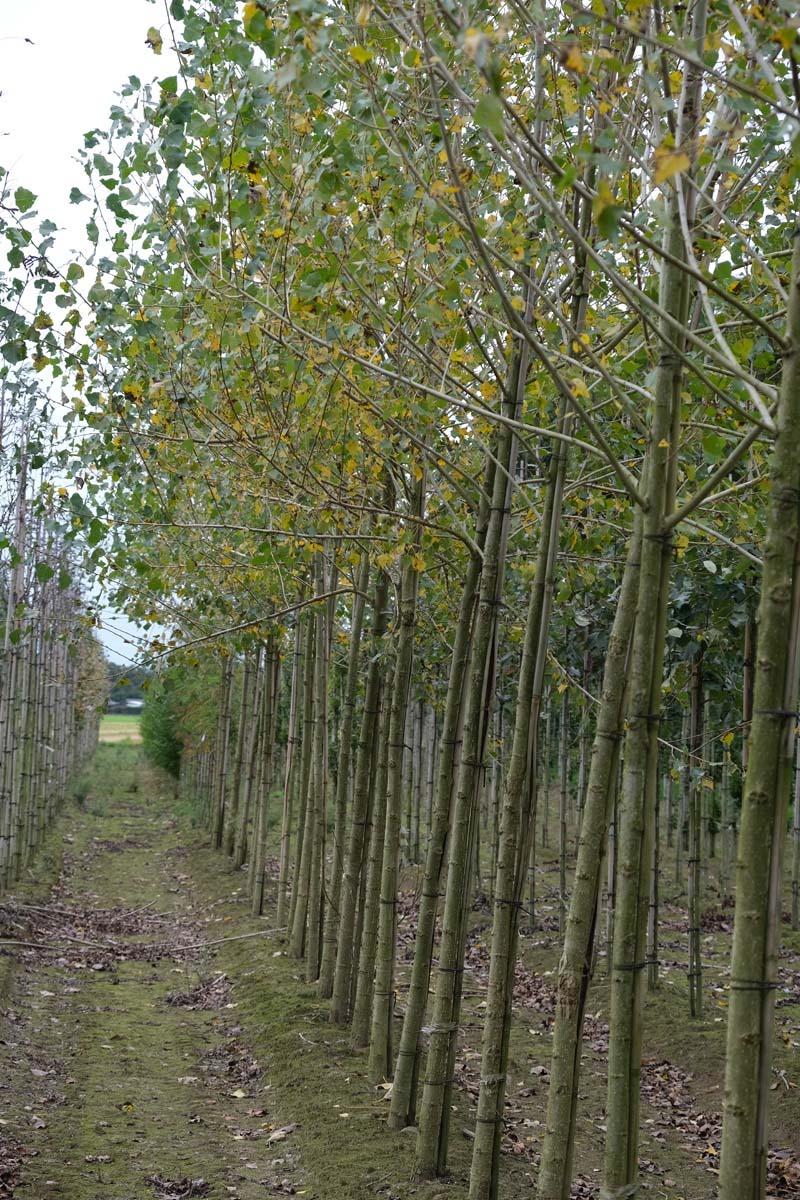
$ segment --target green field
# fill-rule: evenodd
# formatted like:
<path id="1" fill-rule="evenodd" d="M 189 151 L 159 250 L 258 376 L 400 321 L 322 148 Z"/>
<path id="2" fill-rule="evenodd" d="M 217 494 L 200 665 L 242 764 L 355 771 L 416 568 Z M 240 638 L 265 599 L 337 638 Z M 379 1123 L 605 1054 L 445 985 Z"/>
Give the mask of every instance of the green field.
<path id="1" fill-rule="evenodd" d="M 101 718 L 99 737 L 100 743 L 114 743 L 127 742 L 141 743 L 140 722 L 139 714 L 106 714 Z"/>

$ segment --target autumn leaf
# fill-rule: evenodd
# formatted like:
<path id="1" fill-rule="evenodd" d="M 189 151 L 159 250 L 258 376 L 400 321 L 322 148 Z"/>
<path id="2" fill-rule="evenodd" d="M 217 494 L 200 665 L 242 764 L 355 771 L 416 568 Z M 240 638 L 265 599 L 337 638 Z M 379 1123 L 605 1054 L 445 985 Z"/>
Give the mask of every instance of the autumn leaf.
<path id="1" fill-rule="evenodd" d="M 563 49 L 561 60 L 562 64 L 567 70 L 571 70 L 578 74 L 582 74 L 586 71 L 585 61 L 580 49 L 576 43 Z"/>
<path id="2" fill-rule="evenodd" d="M 357 46 L 350 47 L 348 52 L 353 59 L 358 63 L 362 65 L 371 60 L 373 56 L 371 52 L 365 47 L 361 45 L 355 45 Z"/>
<path id="3" fill-rule="evenodd" d="M 690 164 L 690 159 L 686 152 L 667 145 L 662 145 L 655 150 L 654 163 L 654 180 L 657 185 L 687 169 Z"/>
<path id="4" fill-rule="evenodd" d="M 155 54 L 160 55 L 163 47 L 163 40 L 162 36 L 157 28 L 153 26 L 148 29 L 145 44 L 151 47 Z"/>

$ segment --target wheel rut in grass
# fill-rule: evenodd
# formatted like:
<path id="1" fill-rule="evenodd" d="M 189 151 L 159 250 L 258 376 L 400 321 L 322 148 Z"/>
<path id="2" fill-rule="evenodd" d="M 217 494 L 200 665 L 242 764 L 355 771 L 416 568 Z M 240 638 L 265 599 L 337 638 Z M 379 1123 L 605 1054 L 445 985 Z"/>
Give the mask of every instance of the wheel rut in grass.
<path id="1" fill-rule="evenodd" d="M 282 1152 L 287 1130 L 273 1127 L 268 1109 L 269 1089 L 237 1023 L 228 980 L 201 946 L 209 913 L 196 901 L 177 827 L 162 800 L 145 796 L 131 779 L 123 799 L 72 818 L 62 875 L 50 895 L 32 902 L 12 896 L 0 900 L 3 937 L 18 937 L 16 979 L 0 1022 L 0 1196 L 22 1200 L 164 1200 L 194 1196 L 252 1198 L 293 1191 L 290 1162 Z"/>

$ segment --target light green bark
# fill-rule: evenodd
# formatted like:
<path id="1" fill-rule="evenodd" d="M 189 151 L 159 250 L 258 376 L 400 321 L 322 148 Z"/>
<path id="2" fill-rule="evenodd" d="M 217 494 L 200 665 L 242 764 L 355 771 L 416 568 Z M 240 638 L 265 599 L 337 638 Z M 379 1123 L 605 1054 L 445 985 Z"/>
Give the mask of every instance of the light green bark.
<path id="1" fill-rule="evenodd" d="M 781 897 L 782 850 L 785 838 L 798 694 L 798 623 L 800 619 L 800 453 L 800 231 L 794 231 L 789 290 L 786 349 L 776 423 L 777 431 L 770 471 L 771 487 L 758 618 L 758 636 L 752 718 L 736 868 L 736 894 L 729 1005 L 719 1200 L 763 1200 L 768 1142 L 767 1121 Z"/>
<path id="2" fill-rule="evenodd" d="M 372 1011 L 371 1019 L 368 1075 L 374 1084 L 390 1075 L 392 1062 L 392 1027 L 394 1011 L 394 977 L 395 973 L 397 882 L 400 841 L 404 737 L 413 659 L 418 583 L 418 573 L 407 557 L 402 570 L 398 638 L 389 718 L 386 809 Z"/>
<path id="3" fill-rule="evenodd" d="M 457 618 L 441 737 L 439 741 L 439 759 L 435 802 L 433 808 L 430 837 L 425 863 L 412 968 L 394 1078 L 389 1119 L 390 1128 L 399 1129 L 414 1121 L 416 1106 L 416 1093 L 421 1051 L 421 1033 L 427 1004 L 435 923 L 453 795 L 454 771 L 464 687 L 481 565 L 479 555 L 473 555 L 468 564 Z"/>
<path id="4" fill-rule="evenodd" d="M 368 584 L 370 567 L 368 554 L 364 553 L 358 570 L 350 620 L 348 663 L 343 700 L 335 804 L 335 836 L 329 899 L 326 909 L 322 957 L 319 979 L 319 996 L 328 999 L 333 993 L 337 948 L 337 936 L 341 918 L 341 896 L 345 857 L 346 812 L 352 750 L 353 728 L 358 683 L 361 641 L 365 604 L 365 595 Z"/>
<path id="5" fill-rule="evenodd" d="M 452 1073 L 459 1021 L 465 933 L 479 785 L 494 686 L 498 609 L 502 595 L 506 543 L 517 452 L 517 438 L 505 424 L 498 434 L 497 455 L 498 467 L 495 473 L 474 634 L 463 730 L 463 745 L 453 817 L 434 1004 L 416 1150 L 415 1173 L 423 1178 L 442 1173 L 446 1166 Z M 521 362 L 517 362 L 504 409 L 510 416 L 517 413 L 520 401 L 518 394 Z"/>
<path id="6" fill-rule="evenodd" d="M 351 1046 L 353 1050 L 364 1050 L 368 1045 L 373 992 L 380 900 L 380 892 L 386 817 L 386 788 L 388 772 L 390 707 L 388 703 L 381 715 L 377 769 L 375 778 L 372 820 L 363 891 L 363 919 L 361 929 L 351 1034 Z"/>
<path id="7" fill-rule="evenodd" d="M 378 571 L 373 601 L 367 674 L 354 780 L 352 812 L 340 899 L 341 905 L 330 1017 L 332 1022 L 341 1024 L 346 1022 L 350 1013 L 354 955 L 356 912 L 364 865 L 364 853 L 374 780 L 373 766 L 377 751 L 381 687 L 385 667 L 382 648 L 388 622 L 388 577 L 385 571 Z"/>
<path id="8" fill-rule="evenodd" d="M 581 1059 L 582 1031 L 592 967 L 606 838 L 615 794 L 622 729 L 626 669 L 635 617 L 641 545 L 641 515 L 637 515 L 635 529 L 630 541 L 614 620 L 606 653 L 600 701 L 589 768 L 585 806 L 563 948 L 560 961 L 545 1135 L 538 1180 L 538 1200 L 568 1200 L 570 1195 Z"/>

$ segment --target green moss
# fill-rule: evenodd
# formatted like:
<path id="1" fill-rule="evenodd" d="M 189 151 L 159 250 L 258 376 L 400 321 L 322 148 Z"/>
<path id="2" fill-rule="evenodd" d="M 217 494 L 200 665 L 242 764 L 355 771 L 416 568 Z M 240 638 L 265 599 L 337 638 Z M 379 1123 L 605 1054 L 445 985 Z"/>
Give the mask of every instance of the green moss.
<path id="1" fill-rule="evenodd" d="M 299 1193 L 318 1200 L 465 1199 L 471 1152 L 472 1102 L 479 1078 L 484 985 L 472 970 L 465 975 L 464 1036 L 458 1059 L 459 1082 L 451 1124 L 451 1178 L 419 1185 L 413 1181 L 414 1133 L 387 1130 L 385 1090 L 368 1085 L 365 1057 L 350 1053 L 347 1030 L 328 1024 L 327 1006 L 304 981 L 303 965 L 288 957 L 283 935 L 274 931 L 273 884 L 263 919 L 250 917 L 245 873 L 233 873 L 225 859 L 209 850 L 204 834 L 192 828 L 188 811 L 175 809 L 171 783 L 145 766 L 133 747 L 103 746 L 88 777 L 83 811 L 68 810 L 58 825 L 74 894 L 95 907 L 147 907 L 200 923 L 199 939 L 213 944 L 191 962 L 121 963 L 114 978 L 104 971 L 40 968 L 28 996 L 31 1020 L 45 1039 L 43 1054 L 61 1055 L 74 1082 L 57 1083 L 68 1103 L 42 1111 L 49 1128 L 35 1136 L 43 1153 L 28 1165 L 25 1198 L 54 1194 L 45 1180 L 57 1177 L 63 1193 L 78 1200 L 153 1197 L 146 1175 L 206 1177 L 214 1195 L 269 1195 L 256 1179 L 289 1177 Z M 643 1098 L 641 1156 L 661 1167 L 659 1190 L 667 1196 L 709 1200 L 715 1193 L 715 1157 L 682 1131 L 686 1116 L 720 1111 L 725 1032 L 725 973 L 731 936 L 717 929 L 705 938 L 707 1011 L 703 1021 L 689 1022 L 682 934 L 663 929 L 664 956 L 674 964 L 662 973 L 661 987 L 647 997 L 644 1050 L 645 1074 L 664 1079 L 657 1104 Z M 531 1195 L 545 1118 L 552 1016 L 546 1005 L 518 1009 L 510 1045 L 507 1110 L 525 1153 L 504 1155 L 501 1190 L 506 1200 Z M 598 1181 L 604 1135 L 606 1051 L 602 1024 L 609 1013 L 602 957 L 587 1009 L 597 1018 L 585 1040 L 575 1169 L 588 1180 Z M 777 1010 L 772 1141 L 789 1147 L 800 1122 L 800 1089 L 786 1085 L 797 1082 L 797 1006 Z M 205 1078 L 203 1052 L 223 1046 L 234 1025 L 263 1068 L 240 1101 L 230 1095 L 238 1086 L 210 1073 L 211 1085 L 177 1082 L 185 1077 Z M 231 1008 L 217 1015 L 167 1007 L 163 996 L 173 988 L 184 990 L 207 972 L 225 971 L 231 981 Z M 556 931 L 539 929 L 523 943 L 523 960 L 540 984 L 555 985 L 559 951 Z M 549 851 L 539 872 L 539 916 L 554 918 L 557 863 Z M 24 886 L 43 892 L 58 873 L 61 852 L 56 839 Z M 264 1127 L 297 1126 L 272 1148 L 250 1136 Z M 13 1095 L 32 1095 L 28 1066 L 12 1070 Z M 487 940 L 489 913 L 473 913 L 473 926 Z M 800 952 L 800 937 L 783 927 L 785 945 Z M 399 1005 L 403 1003 L 406 963 L 398 978 Z M 111 1154 L 112 1164 L 86 1163 L 97 1154 Z M 676 1085 L 676 1106 L 660 1103 Z M 662 1062 L 674 1064 L 673 1082 Z"/>

